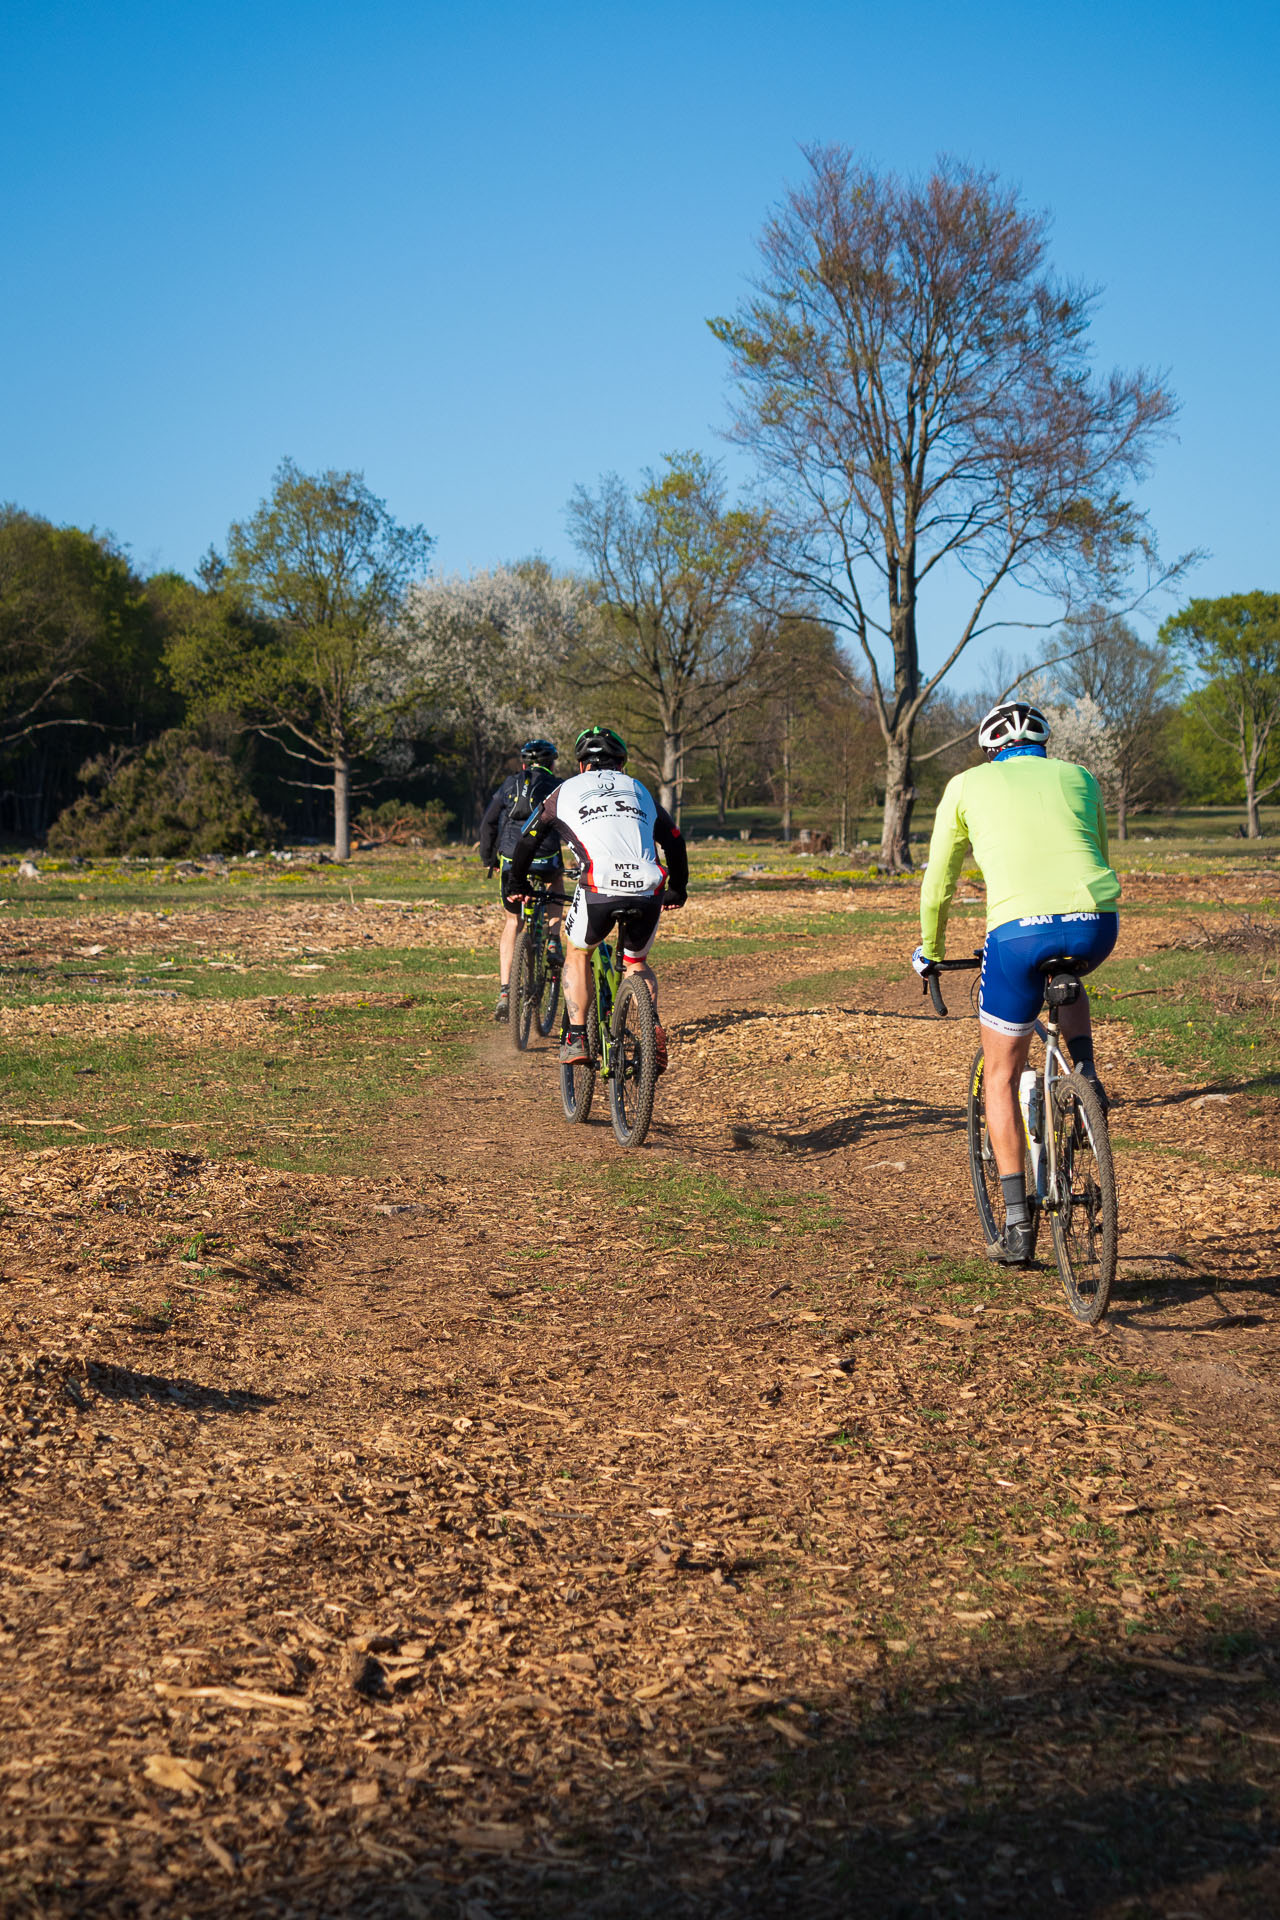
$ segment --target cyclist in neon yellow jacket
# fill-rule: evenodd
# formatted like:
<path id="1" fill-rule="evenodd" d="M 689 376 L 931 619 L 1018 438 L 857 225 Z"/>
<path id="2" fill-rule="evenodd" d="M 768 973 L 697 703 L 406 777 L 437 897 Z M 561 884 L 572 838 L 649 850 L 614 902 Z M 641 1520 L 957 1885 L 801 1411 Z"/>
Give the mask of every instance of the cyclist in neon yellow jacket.
<path id="1" fill-rule="evenodd" d="M 951 779 L 938 806 L 921 894 L 921 943 L 912 958 L 917 973 L 944 957 L 948 911 L 969 847 L 983 875 L 987 897 L 987 929 L 978 994 L 988 1129 L 1002 1183 L 1006 1212 L 1005 1231 L 986 1253 L 1007 1264 L 1025 1264 L 1033 1247 L 1025 1180 L 1024 1144 L 1017 1089 L 1044 994 L 1043 961 L 1070 956 L 1073 972 L 1087 974 L 1111 953 L 1118 934 L 1119 879 L 1110 865 L 1105 809 L 1097 782 L 1086 768 L 1046 757 L 1050 726 L 1036 707 L 1013 700 L 991 709 L 979 726 L 979 743 L 988 761 Z M 1061 1010 L 1062 1029 L 1076 1070 L 1097 1082 L 1087 994 Z"/>

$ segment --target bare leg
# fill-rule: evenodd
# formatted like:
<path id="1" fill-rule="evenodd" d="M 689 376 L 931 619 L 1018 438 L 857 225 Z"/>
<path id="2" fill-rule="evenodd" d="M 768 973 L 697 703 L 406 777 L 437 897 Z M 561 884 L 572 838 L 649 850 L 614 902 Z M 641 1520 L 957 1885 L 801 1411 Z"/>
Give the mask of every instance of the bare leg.
<path id="1" fill-rule="evenodd" d="M 568 942 L 565 951 L 565 958 L 562 973 L 562 982 L 565 1006 L 571 1026 L 585 1026 L 588 1001 L 588 952 Z"/>
<path id="2" fill-rule="evenodd" d="M 509 984 L 514 948 L 520 922 L 520 914 L 507 912 L 504 916 L 504 922 L 501 935 L 499 952 L 500 964 L 500 984 L 503 989 L 507 989 Z"/>
<path id="3" fill-rule="evenodd" d="M 637 962 L 628 960 L 625 964 L 625 970 L 630 975 L 637 975 L 645 982 L 652 1000 L 656 1017 L 658 1009 L 658 988 L 657 977 L 646 961 Z"/>
<path id="4" fill-rule="evenodd" d="M 1001 1177 L 1021 1174 L 1025 1167 L 1025 1140 L 1017 1092 L 1020 1076 L 1027 1063 L 1032 1036 L 1007 1036 L 985 1025 L 980 1027 L 984 1059 L 984 1092 L 987 1128 Z"/>

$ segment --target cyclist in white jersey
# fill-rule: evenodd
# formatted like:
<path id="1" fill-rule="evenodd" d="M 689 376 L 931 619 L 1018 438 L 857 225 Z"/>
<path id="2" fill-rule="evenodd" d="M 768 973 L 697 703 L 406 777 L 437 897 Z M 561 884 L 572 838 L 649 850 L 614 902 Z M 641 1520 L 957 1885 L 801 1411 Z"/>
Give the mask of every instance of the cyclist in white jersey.
<path id="1" fill-rule="evenodd" d="M 563 930 L 566 953 L 562 978 L 570 1030 L 559 1055 L 563 1064 L 576 1064 L 589 1060 L 584 1028 L 588 1003 L 588 954 L 618 926 L 625 969 L 641 974 L 657 1007 L 657 980 L 647 961 L 663 906 L 682 907 L 688 894 L 687 850 L 676 824 L 643 785 L 624 772 L 628 749 L 620 735 L 610 728 L 592 727 L 580 734 L 574 747 L 580 770 L 548 796 L 521 836 L 511 860 L 507 889 L 517 895 L 543 842 L 555 834 L 577 853 L 581 872 Z M 667 1063 L 666 1038 L 660 1025 L 656 1028 L 659 1072 Z"/>

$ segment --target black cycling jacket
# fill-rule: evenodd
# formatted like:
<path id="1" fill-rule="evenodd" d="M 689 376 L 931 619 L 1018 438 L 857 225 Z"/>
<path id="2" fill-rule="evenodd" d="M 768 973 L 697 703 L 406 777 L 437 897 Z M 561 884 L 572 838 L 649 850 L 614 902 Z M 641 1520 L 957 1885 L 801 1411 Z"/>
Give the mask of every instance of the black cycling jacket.
<path id="1" fill-rule="evenodd" d="M 487 867 L 496 864 L 498 856 L 509 857 L 514 853 L 517 841 L 527 825 L 537 817 L 543 802 L 560 783 L 559 777 L 544 768 L 534 766 L 529 775 L 529 796 L 533 810 L 525 819 L 512 820 L 510 809 L 521 789 L 525 777 L 522 771 L 509 775 L 493 795 L 481 823 L 479 839 L 480 862 Z M 553 854 L 559 849 L 558 835 L 544 851 Z"/>

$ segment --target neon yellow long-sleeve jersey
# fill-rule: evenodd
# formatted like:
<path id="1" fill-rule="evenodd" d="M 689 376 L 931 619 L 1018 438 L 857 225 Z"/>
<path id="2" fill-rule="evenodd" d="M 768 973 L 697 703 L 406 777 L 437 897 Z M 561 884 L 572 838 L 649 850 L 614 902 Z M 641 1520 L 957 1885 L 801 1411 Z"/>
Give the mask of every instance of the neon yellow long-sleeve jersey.
<path id="1" fill-rule="evenodd" d="M 922 946 L 928 959 L 944 958 L 947 916 L 969 846 L 986 884 L 987 931 L 1031 915 L 1116 910 L 1121 883 L 1110 865 L 1105 809 L 1098 784 L 1087 768 L 1028 753 L 968 769 L 948 782 L 937 810 L 920 905 Z"/>

